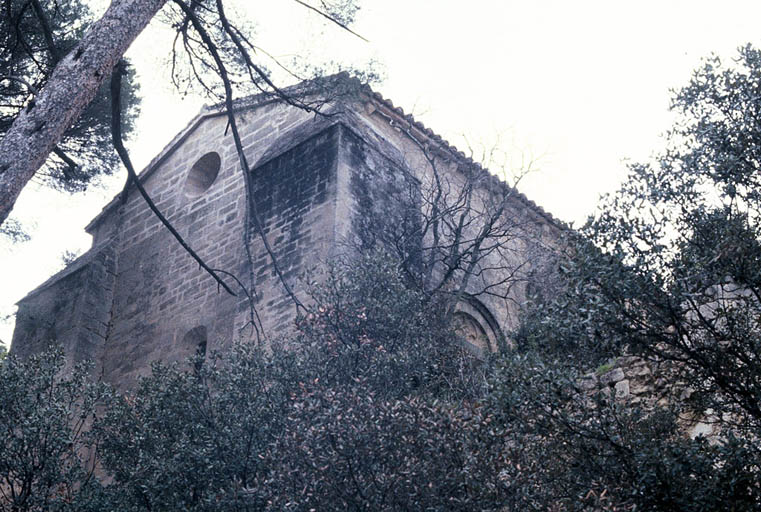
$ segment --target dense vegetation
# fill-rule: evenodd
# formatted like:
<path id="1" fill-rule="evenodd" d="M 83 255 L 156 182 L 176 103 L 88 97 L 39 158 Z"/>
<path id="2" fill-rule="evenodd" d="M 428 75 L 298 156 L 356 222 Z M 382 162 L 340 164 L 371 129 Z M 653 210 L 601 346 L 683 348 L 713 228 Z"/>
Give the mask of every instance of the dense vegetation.
<path id="1" fill-rule="evenodd" d="M 649 411 L 623 403 L 601 404 L 594 412 L 563 400 L 555 378 L 546 379 L 546 399 L 559 407 L 557 415 L 542 408 L 533 408 L 546 425 L 550 453 L 533 476 L 542 496 L 552 496 L 569 508 L 589 489 L 589 497 L 606 495 L 608 506 L 663 510 L 751 510 L 760 507 L 759 454 L 761 379 L 761 300 L 761 239 L 758 231 L 761 152 L 761 53 L 747 46 L 730 66 L 711 57 L 694 74 L 688 86 L 675 94 L 672 107 L 679 119 L 668 135 L 669 147 L 651 163 L 632 165 L 629 179 L 618 192 L 604 199 L 599 212 L 576 236 L 561 266 L 567 281 L 563 294 L 538 306 L 517 337 L 523 351 L 538 355 L 547 373 L 573 374 L 572 367 L 592 369 L 625 351 L 659 363 L 663 370 L 664 394 L 672 396 L 668 404 Z M 711 444 L 704 439 L 689 440 L 677 425 L 694 415 L 708 416 L 723 440 Z M 531 414 L 524 406 L 515 416 Z"/>
<path id="2" fill-rule="evenodd" d="M 334 272 L 315 295 L 317 313 L 301 319 L 296 336 L 270 347 L 239 346 L 227 354 L 194 365 L 158 366 L 134 391 L 121 396 L 102 394 L 103 408 L 87 410 L 92 428 L 85 437 L 75 436 L 65 420 L 78 412 L 80 404 L 54 399 L 55 415 L 45 400 L 25 403 L 20 395 L 35 389 L 26 383 L 4 391 L 5 398 L 29 409 L 1 419 L 10 432 L 27 412 L 34 411 L 32 426 L 71 440 L 65 453 L 36 454 L 23 451 L 0 451 L 0 457 L 16 468 L 35 466 L 37 455 L 47 458 L 46 465 L 57 466 L 60 459 L 76 470 L 59 476 L 66 488 L 88 471 L 90 450 L 95 445 L 103 472 L 113 477 L 109 485 L 73 497 L 70 503 L 78 510 L 80 498 L 96 509 L 131 510 L 350 510 L 496 508 L 508 483 L 493 469 L 500 464 L 502 441 L 489 433 L 490 415 L 475 399 L 483 393 L 484 377 L 472 358 L 455 343 L 456 335 L 436 313 L 443 308 L 406 286 L 394 260 L 373 254 L 346 270 Z M 43 393 L 59 393 L 59 389 L 91 389 L 77 374 L 56 384 L 53 379 L 56 357 L 47 354 L 24 363 L 9 359 L 3 379 L 4 387 L 24 376 L 49 385 Z M 36 480 L 27 486 L 20 471 L 8 473 L 15 489 L 44 485 Z M 51 494 L 50 506 L 65 509 L 49 484 L 37 497 Z M 23 509 L 21 497 L 14 501 L 21 509 L 36 510 L 37 502 Z"/>
<path id="3" fill-rule="evenodd" d="M 0 453 L 0 510 L 757 510 L 761 504 L 761 460 L 757 440 L 761 434 L 761 337 L 761 239 L 758 231 L 761 158 L 761 53 L 746 47 L 729 67 L 712 58 L 696 71 L 689 85 L 675 95 L 673 107 L 680 117 L 669 137 L 670 147 L 651 163 L 632 166 L 630 179 L 555 256 L 562 280 L 557 290 L 533 297 L 510 351 L 479 362 L 463 350 L 445 312 L 446 295 L 422 292 L 394 257 L 375 250 L 334 271 L 314 291 L 314 309 L 299 320 L 295 335 L 267 347 L 239 346 L 227 353 L 181 366 L 160 365 L 132 391 L 120 396 L 90 382 L 81 368 L 60 380 L 61 358 L 48 354 L 22 362 L 10 357 L 0 363 L 0 428 L 5 434 Z M 666 400 L 639 403 L 581 389 L 581 377 L 627 354 L 658 364 Z M 710 416 L 719 438 L 689 438 L 683 428 L 685 416 Z"/>

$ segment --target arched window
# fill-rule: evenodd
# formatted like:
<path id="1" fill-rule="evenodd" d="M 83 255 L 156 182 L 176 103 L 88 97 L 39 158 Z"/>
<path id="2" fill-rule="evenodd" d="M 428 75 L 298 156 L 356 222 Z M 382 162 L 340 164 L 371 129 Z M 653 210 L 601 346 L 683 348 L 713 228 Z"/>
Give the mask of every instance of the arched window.
<path id="1" fill-rule="evenodd" d="M 461 336 L 463 341 L 469 345 L 467 348 L 475 349 L 478 355 L 485 354 L 492 350 L 490 344 L 488 336 L 480 323 L 474 317 L 467 313 L 460 311 L 454 313 L 455 330 Z"/>
<path id="2" fill-rule="evenodd" d="M 490 352 L 496 352 L 504 342 L 504 337 L 499 326 L 491 313 L 486 306 L 474 297 L 466 295 L 457 305 L 453 314 L 454 326 L 466 348 L 481 358 Z"/>
<path id="3" fill-rule="evenodd" d="M 195 364 L 195 368 L 198 372 L 202 366 L 205 359 L 207 348 L 207 330 L 205 326 L 199 326 L 192 329 L 185 334 L 183 338 L 182 345 L 186 352 L 196 357 Z"/>

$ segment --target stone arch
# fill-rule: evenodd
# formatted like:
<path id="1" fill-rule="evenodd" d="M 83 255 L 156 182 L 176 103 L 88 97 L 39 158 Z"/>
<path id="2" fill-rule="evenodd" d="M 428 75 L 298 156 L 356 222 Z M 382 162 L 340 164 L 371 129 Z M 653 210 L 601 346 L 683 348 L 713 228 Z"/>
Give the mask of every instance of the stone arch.
<path id="1" fill-rule="evenodd" d="M 466 294 L 456 305 L 453 315 L 456 331 L 461 335 L 465 348 L 482 357 L 491 352 L 496 352 L 505 344 L 505 338 L 496 320 L 487 307 L 475 297 Z"/>
<path id="2" fill-rule="evenodd" d="M 207 353 L 208 337 L 208 332 L 206 327 L 202 325 L 189 330 L 183 337 L 182 342 L 182 351 L 192 357 L 197 357 L 195 364 L 196 370 L 199 370 L 202 365 Z"/>

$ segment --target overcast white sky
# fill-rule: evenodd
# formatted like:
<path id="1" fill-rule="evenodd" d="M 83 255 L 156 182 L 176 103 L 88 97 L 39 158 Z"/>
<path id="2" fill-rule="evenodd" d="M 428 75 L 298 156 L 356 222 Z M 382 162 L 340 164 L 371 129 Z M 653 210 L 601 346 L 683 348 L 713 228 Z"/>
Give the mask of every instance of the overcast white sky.
<path id="1" fill-rule="evenodd" d="M 669 126 L 669 89 L 684 85 L 702 58 L 713 52 L 731 60 L 737 47 L 749 42 L 761 46 L 761 2 L 750 0 L 670 0 L 626 2 L 611 0 L 467 0 L 364 0 L 355 29 L 371 42 L 366 43 L 326 24 L 291 0 L 242 0 L 257 25 L 258 45 L 281 57 L 309 52 L 315 60 L 361 64 L 371 58 L 380 62 L 385 78 L 375 89 L 464 151 L 465 142 L 491 144 L 498 138 L 517 166 L 523 158 L 532 159 L 539 170 L 523 181 L 520 188 L 532 199 L 562 220 L 580 222 L 592 211 L 600 194 L 614 189 L 626 175 L 625 159 L 644 160 L 661 143 L 660 136 Z M 10 246 L 0 244 L 0 315 L 12 312 L 14 303 L 63 266 L 60 257 L 65 250 L 85 251 L 91 241 L 82 228 L 120 188 L 125 176 L 121 171 L 102 188 L 77 196 L 62 195 L 30 186 L 22 195 L 13 213 L 31 228 L 32 242 Z M 167 32 L 153 26 L 141 35 L 129 53 L 140 74 L 144 101 L 136 138 L 129 147 L 137 167 L 143 167 L 202 106 L 202 98 L 180 98 L 166 83 L 164 58 L 169 52 Z M 13 321 L 0 323 L 0 340 L 10 343 Z"/>

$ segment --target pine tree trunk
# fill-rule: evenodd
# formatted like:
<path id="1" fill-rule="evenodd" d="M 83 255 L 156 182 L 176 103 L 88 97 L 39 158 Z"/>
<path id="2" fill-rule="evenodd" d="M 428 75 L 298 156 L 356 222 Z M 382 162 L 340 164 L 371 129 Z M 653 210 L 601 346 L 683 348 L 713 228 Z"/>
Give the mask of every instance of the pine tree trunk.
<path id="1" fill-rule="evenodd" d="M 58 63 L 49 80 L 32 102 L 20 113 L 0 143 L 0 226 L 6 220 L 22 189 L 44 163 L 50 152 L 95 96 L 100 86 L 110 75 L 114 66 L 139 34 L 167 0 L 112 0 L 111 5 L 101 19 L 94 24 L 75 48 Z"/>

